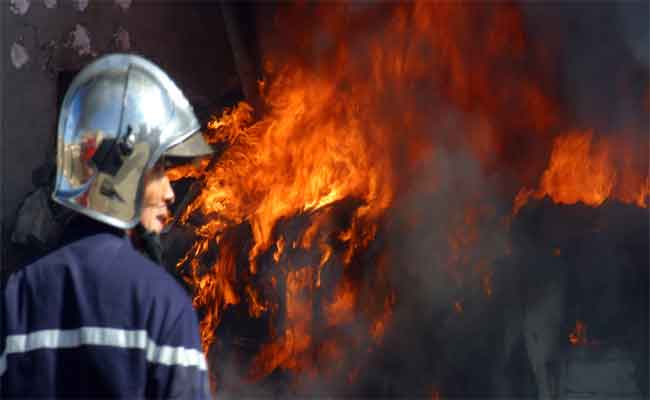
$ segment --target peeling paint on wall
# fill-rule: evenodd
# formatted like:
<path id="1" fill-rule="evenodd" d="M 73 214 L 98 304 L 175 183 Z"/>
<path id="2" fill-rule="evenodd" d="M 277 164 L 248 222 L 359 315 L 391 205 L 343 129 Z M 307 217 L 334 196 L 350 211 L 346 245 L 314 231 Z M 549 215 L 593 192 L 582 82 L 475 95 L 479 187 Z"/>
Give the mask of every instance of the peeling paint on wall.
<path id="1" fill-rule="evenodd" d="M 50 9 L 55 8 L 57 4 L 57 0 L 43 0 L 43 2 L 46 8 Z"/>
<path id="2" fill-rule="evenodd" d="M 11 48 L 11 52 L 10 56 L 11 56 L 12 63 L 16 69 L 22 68 L 29 60 L 29 56 L 25 47 L 18 43 L 14 42 Z"/>
<path id="3" fill-rule="evenodd" d="M 115 4 L 117 4 L 123 11 L 127 11 L 130 7 L 132 2 L 132 0 L 115 0 Z"/>
<path id="4" fill-rule="evenodd" d="M 87 29 L 83 25 L 77 24 L 75 28 L 69 35 L 69 39 L 67 43 L 66 42 L 66 47 L 72 47 L 80 56 L 87 55 L 96 55 L 91 48 L 91 39 Z"/>
<path id="5" fill-rule="evenodd" d="M 88 1 L 90 0 L 73 0 L 74 5 L 77 10 L 81 12 L 85 11 L 88 5 Z"/>
<path id="6" fill-rule="evenodd" d="M 18 15 L 24 15 L 28 12 L 30 5 L 30 0 L 11 0 L 10 6 L 10 10 L 15 14 Z"/>
<path id="7" fill-rule="evenodd" d="M 129 32 L 124 29 L 123 27 L 119 27 L 117 31 L 114 35 L 115 45 L 116 48 L 122 51 L 129 51 L 131 47 L 130 40 L 130 36 Z"/>

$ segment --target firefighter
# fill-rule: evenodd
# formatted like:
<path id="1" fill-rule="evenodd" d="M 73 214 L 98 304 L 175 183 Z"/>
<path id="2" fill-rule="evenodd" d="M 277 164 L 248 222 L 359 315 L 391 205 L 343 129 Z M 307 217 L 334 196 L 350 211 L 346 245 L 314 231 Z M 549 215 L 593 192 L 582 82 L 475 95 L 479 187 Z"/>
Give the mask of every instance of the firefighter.
<path id="1" fill-rule="evenodd" d="M 136 55 L 113 54 L 98 59 L 82 70 L 73 81 L 65 96 L 59 116 L 56 179 L 52 196 L 55 202 L 75 212 L 76 217 L 69 225 L 61 247 L 12 275 L 3 291 L 0 334 L 0 397 L 73 397 L 92 398 L 117 397 L 128 398 L 159 397 L 209 398 L 206 361 L 201 350 L 197 318 L 187 295 L 175 280 L 154 262 L 156 255 L 144 256 L 137 246 L 160 232 L 168 217 L 168 205 L 174 201 L 174 193 L 165 174 L 165 159 L 193 158 L 208 155 L 213 151 L 199 132 L 200 126 L 187 99 L 165 72 L 149 61 Z"/>

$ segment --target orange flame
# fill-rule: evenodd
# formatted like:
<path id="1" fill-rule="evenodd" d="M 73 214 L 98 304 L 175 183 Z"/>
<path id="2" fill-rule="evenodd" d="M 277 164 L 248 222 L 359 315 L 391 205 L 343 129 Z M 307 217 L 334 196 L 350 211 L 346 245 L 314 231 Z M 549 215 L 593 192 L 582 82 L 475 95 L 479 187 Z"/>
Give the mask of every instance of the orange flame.
<path id="1" fill-rule="evenodd" d="M 229 253 L 237 245 L 225 236 L 229 228 L 245 222 L 251 225 L 253 243 L 248 254 L 250 275 L 258 274 L 258 255 L 273 249 L 272 260 L 278 265 L 290 268 L 287 253 L 297 248 L 319 253 L 316 272 L 309 265 L 286 273 L 286 306 L 285 331 L 263 346 L 252 362 L 249 377 L 254 380 L 260 379 L 278 368 L 314 374 L 311 347 L 314 340 L 311 333 L 314 308 L 313 293 L 321 284 L 320 272 L 332 258 L 331 237 L 337 238 L 347 249 L 339 261 L 348 266 L 357 253 L 367 247 L 376 234 L 376 222 L 391 203 L 393 195 L 390 160 L 380 154 L 384 143 L 380 140 L 369 142 L 361 123 L 328 81 L 298 71 L 284 76 L 269 87 L 267 101 L 272 110 L 264 120 L 251 125 L 251 108 L 243 102 L 208 124 L 210 142 L 228 142 L 229 146 L 213 170 L 204 175 L 201 170 L 205 165 L 178 168 L 169 172 L 170 178 L 195 177 L 203 180 L 204 188 L 182 216 L 181 222 L 187 222 L 190 215 L 198 211 L 211 218 L 195 232 L 201 238 L 181 263 L 189 261 L 193 272 L 190 283 L 197 289 L 194 305 L 207 311 L 201 323 L 201 331 L 205 352 L 212 343 L 224 309 L 245 299 L 249 307 L 249 314 L 253 319 L 275 310 L 267 304 L 262 293 L 250 284 L 243 285 L 243 293 L 237 290 L 235 252 Z M 331 298 L 324 298 L 322 309 L 326 326 L 334 326 L 353 323 L 357 310 L 356 289 L 345 276 Z M 330 205 L 347 198 L 358 199 L 362 202 L 354 211 L 348 228 L 332 236 Z M 275 237 L 273 229 L 281 219 L 298 215 L 308 215 L 311 222 L 298 239 L 290 240 L 283 236 Z M 377 343 L 383 335 L 392 303 L 387 300 L 383 311 L 371 316 L 367 335 Z M 213 241 L 219 245 L 219 257 L 209 273 L 201 275 L 198 259 Z M 336 340 L 327 342 L 325 358 L 339 353 Z"/>
<path id="2" fill-rule="evenodd" d="M 295 271 L 289 272 L 286 279 L 287 313 L 288 327 L 283 334 L 276 341 L 264 345 L 252 364 L 253 366 L 250 372 L 250 376 L 254 381 L 269 374 L 278 367 L 291 368 L 299 371 L 307 370 L 311 367 L 309 350 L 312 340 L 310 333 L 310 327 L 313 317 L 312 311 L 313 303 L 310 297 L 310 289 L 313 289 L 313 270 L 309 268 L 302 268 Z"/>
<path id="3" fill-rule="evenodd" d="M 572 204 L 581 203 L 594 207 L 600 206 L 609 198 L 614 198 L 624 203 L 633 204 L 646 209 L 649 205 L 650 183 L 649 176 L 639 168 L 633 165 L 634 151 L 618 137 L 607 139 L 595 139 L 593 130 L 574 131 L 556 138 L 547 169 L 543 173 L 538 190 L 522 188 L 515 197 L 512 214 L 516 214 L 531 198 L 542 198 L 547 195 L 557 204 Z M 618 162 L 613 149 L 622 155 L 622 161 Z"/>
<path id="4" fill-rule="evenodd" d="M 588 344 L 586 333 L 586 326 L 583 321 L 578 320 L 574 329 L 569 335 L 569 342 L 575 346 L 580 345 L 584 345 Z"/>
<path id="5" fill-rule="evenodd" d="M 596 148 L 593 144 L 593 131 L 571 134 L 556 139 L 554 150 L 549 163 L 549 168 L 543 173 L 540 189 L 558 203 L 573 204 L 580 202 L 592 206 L 597 206 L 601 204 L 610 196 L 616 177 L 616 172 L 613 167 L 607 148 Z"/>

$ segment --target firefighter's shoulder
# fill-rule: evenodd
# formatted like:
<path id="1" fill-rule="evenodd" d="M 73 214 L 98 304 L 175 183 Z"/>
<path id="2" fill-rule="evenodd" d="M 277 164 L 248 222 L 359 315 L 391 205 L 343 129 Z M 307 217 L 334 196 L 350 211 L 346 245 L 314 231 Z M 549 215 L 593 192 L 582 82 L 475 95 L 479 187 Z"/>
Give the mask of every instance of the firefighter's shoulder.
<path id="1" fill-rule="evenodd" d="M 154 341 L 167 330 L 166 326 L 179 318 L 182 313 L 193 312 L 188 296 L 175 279 L 163 269 L 139 253 L 126 238 L 107 233 L 100 233 L 66 245 L 23 269 L 10 278 L 5 293 L 5 299 L 12 303 L 17 302 L 32 310 L 41 318 L 31 318 L 30 329 L 67 329 L 81 326 L 119 327 L 123 329 L 146 330 Z M 13 304 L 18 309 L 24 306 Z"/>

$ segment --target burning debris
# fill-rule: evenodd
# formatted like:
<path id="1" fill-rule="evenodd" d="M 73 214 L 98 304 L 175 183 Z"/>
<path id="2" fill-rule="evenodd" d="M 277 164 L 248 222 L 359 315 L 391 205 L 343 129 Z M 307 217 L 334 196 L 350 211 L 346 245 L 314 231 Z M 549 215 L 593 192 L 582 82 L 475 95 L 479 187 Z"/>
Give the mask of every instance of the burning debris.
<path id="1" fill-rule="evenodd" d="M 552 327 L 567 338 L 561 322 L 510 310 L 514 301 L 533 310 L 554 309 L 567 297 L 568 279 L 561 271 L 572 254 L 571 241 L 581 236 L 537 238 L 530 227 L 539 207 L 574 207 L 568 212 L 615 203 L 646 211 L 650 201 L 646 135 L 635 131 L 605 136 L 597 128 L 577 129 L 565 107 L 549 49 L 530 32 L 521 8 L 512 4 L 480 4 L 418 1 L 404 4 L 279 6 L 273 17 L 261 22 L 263 49 L 264 80 L 258 84 L 265 112 L 256 120 L 252 106 L 243 101 L 209 122 L 206 138 L 226 147 L 218 161 L 170 170 L 170 180 L 201 182 L 201 190 L 179 220 L 193 242 L 178 265 L 194 292 L 194 304 L 201 314 L 201 334 L 216 391 L 228 394 L 352 394 L 441 397 L 449 394 L 494 393 L 520 335 L 529 347 L 539 342 L 531 327 Z M 544 254 L 560 297 L 546 302 L 549 291 L 530 280 L 532 254 Z M 531 361 L 536 378 L 545 385 L 539 369 L 557 347 L 553 338 Z M 587 341 L 582 323 L 568 337 L 572 345 Z M 520 324 L 509 329 L 511 317 Z"/>

